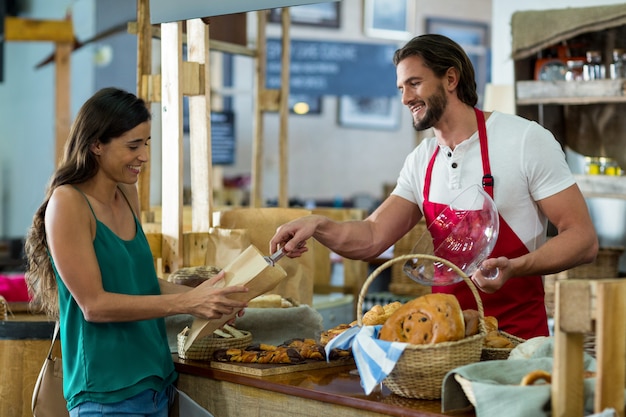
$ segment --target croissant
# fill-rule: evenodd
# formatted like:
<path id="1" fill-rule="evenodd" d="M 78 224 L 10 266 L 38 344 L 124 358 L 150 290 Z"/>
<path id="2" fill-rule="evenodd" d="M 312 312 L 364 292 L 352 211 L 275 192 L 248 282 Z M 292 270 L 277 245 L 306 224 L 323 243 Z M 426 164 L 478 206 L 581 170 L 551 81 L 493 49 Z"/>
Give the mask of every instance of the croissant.
<path id="1" fill-rule="evenodd" d="M 303 358 L 307 359 L 324 360 L 326 359 L 325 351 L 321 345 L 318 345 L 314 339 L 292 339 L 283 343 L 281 347 L 293 348 L 297 350 Z"/>
<path id="2" fill-rule="evenodd" d="M 304 358 L 293 348 L 280 347 L 273 350 L 257 350 L 239 349 L 220 349 L 214 352 L 214 359 L 218 361 L 225 362 L 254 363 L 265 364 L 287 364 L 300 363 L 304 361 Z"/>

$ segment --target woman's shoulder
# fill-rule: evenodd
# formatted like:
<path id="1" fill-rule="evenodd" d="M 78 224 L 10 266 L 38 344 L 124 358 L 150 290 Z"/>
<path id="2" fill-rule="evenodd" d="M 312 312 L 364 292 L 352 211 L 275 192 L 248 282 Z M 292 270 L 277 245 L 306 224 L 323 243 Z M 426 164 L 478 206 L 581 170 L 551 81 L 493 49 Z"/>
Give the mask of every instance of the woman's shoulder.
<path id="1" fill-rule="evenodd" d="M 68 184 L 64 184 L 57 187 L 52 191 L 50 199 L 52 202 L 52 200 L 65 203 L 71 203 L 84 202 L 86 198 L 82 194 L 79 189 L 72 185 Z"/>
<path id="2" fill-rule="evenodd" d="M 83 216 L 91 216 L 92 212 L 90 208 L 89 202 L 86 197 L 77 188 L 72 185 L 62 185 L 57 187 L 52 191 L 46 211 L 46 216 L 50 217 L 55 215 L 55 213 L 61 214 L 65 218 L 70 218 L 74 220 L 78 220 Z"/>

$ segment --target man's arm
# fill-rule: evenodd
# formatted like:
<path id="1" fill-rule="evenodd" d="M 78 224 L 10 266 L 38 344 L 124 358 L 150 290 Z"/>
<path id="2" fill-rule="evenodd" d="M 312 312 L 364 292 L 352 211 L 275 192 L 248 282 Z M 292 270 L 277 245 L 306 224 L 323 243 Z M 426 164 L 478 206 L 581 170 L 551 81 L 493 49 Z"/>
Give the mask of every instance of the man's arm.
<path id="1" fill-rule="evenodd" d="M 510 277 L 518 277 L 550 274 L 566 270 L 581 264 L 592 262 L 596 257 L 599 246 L 598 239 L 584 198 L 577 185 L 575 184 L 560 192 L 537 202 L 540 209 L 557 229 L 559 233 L 536 250 L 526 255 L 512 259 L 501 258 L 487 260 L 482 265 L 489 269 L 499 267 L 501 276 L 495 281 L 480 279 L 478 283 L 482 290 L 486 292 L 493 292 L 500 288 Z M 478 277 L 474 276 L 475 282 Z"/>
<path id="2" fill-rule="evenodd" d="M 303 217 L 280 226 L 270 243 L 270 250 L 272 254 L 279 246 L 283 246 L 290 257 L 300 256 L 306 249 L 296 247 L 299 243 L 313 237 L 322 244 L 341 256 L 351 259 L 369 259 L 374 258 L 391 246 L 420 220 L 422 215 L 418 206 L 400 197 L 392 195 L 385 200 L 369 217 L 361 221 L 353 221 L 337 222 L 325 217 L 317 215 Z"/>

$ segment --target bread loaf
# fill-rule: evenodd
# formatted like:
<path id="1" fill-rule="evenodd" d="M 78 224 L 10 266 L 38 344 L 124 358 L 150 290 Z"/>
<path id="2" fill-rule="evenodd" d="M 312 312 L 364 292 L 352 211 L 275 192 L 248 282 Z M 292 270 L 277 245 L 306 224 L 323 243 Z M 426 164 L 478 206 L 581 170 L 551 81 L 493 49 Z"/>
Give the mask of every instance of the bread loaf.
<path id="1" fill-rule="evenodd" d="M 475 335 L 479 333 L 479 327 L 480 315 L 478 311 L 473 309 L 467 309 L 463 310 L 463 314 L 465 326 L 465 335 L 466 337 Z"/>
<path id="2" fill-rule="evenodd" d="M 195 267 L 184 267 L 177 270 L 168 276 L 167 280 L 176 284 L 192 287 L 196 287 L 219 273 L 221 269 L 215 266 L 197 266 Z"/>
<path id="3" fill-rule="evenodd" d="M 379 334 L 379 338 L 383 340 L 409 343 L 414 344 L 432 344 L 442 342 L 459 340 L 465 338 L 465 325 L 462 310 L 455 296 L 448 294 L 435 293 L 424 295 L 408 302 L 394 312 L 386 321 Z"/>

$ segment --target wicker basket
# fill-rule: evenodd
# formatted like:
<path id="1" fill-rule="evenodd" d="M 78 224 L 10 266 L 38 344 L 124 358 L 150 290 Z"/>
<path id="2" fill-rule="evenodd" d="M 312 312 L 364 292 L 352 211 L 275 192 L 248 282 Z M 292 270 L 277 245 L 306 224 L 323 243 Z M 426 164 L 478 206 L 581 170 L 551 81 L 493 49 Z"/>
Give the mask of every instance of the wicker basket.
<path id="1" fill-rule="evenodd" d="M 183 350 L 187 339 L 187 328 L 177 335 L 178 355 L 181 359 L 203 360 L 208 361 L 212 360 L 214 352 L 219 349 L 231 349 L 244 348 L 250 345 L 252 341 L 252 336 L 250 332 L 239 330 L 245 335 L 241 337 L 223 338 L 212 334 L 199 339 L 195 340 L 187 351 Z"/>
<path id="2" fill-rule="evenodd" d="M 479 314 L 479 326 L 480 332 L 476 335 L 452 342 L 444 342 L 428 345 L 408 345 L 392 371 L 383 382 L 393 393 L 407 398 L 426 399 L 440 399 L 443 379 L 448 372 L 458 367 L 479 361 L 486 331 L 484 321 L 484 314 L 482 302 L 475 287 L 468 277 L 457 266 L 446 260 L 431 255 L 415 254 L 407 254 L 389 260 L 372 272 L 365 282 L 359 295 L 357 310 L 357 324 L 362 327 L 362 307 L 369 285 L 382 271 L 394 264 L 418 257 L 422 259 L 443 263 L 456 271 L 463 279 L 470 288 L 476 300 Z"/>
<path id="3" fill-rule="evenodd" d="M 8 305 L 5 298 L 1 295 L 0 296 L 0 320 L 7 320 Z"/>
<path id="4" fill-rule="evenodd" d="M 624 247 L 607 247 L 599 249 L 597 256 L 594 262 L 577 266 L 567 271 L 567 279 L 587 279 L 610 278 L 616 278 L 619 274 L 619 259 L 624 251 Z"/>
<path id="5" fill-rule="evenodd" d="M 500 335 L 510 340 L 514 344 L 513 348 L 495 348 L 487 347 L 483 346 L 481 357 L 481 361 L 494 360 L 507 360 L 510 354 L 514 347 L 524 342 L 526 341 L 523 339 L 503 331 L 499 331 Z"/>

